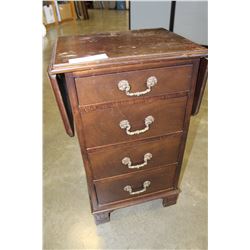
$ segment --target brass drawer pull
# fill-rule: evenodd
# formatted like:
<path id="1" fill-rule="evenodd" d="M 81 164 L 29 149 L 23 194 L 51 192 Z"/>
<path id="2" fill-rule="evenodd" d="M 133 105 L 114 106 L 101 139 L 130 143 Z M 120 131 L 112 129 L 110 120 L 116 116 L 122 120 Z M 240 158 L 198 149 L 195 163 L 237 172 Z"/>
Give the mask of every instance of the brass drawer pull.
<path id="1" fill-rule="evenodd" d="M 134 191 L 133 193 L 132 188 L 130 185 L 128 185 L 124 187 L 124 191 L 130 192 L 128 193 L 131 195 L 139 194 L 145 192 L 150 185 L 152 183 L 149 181 L 145 181 L 143 184 L 143 189 L 142 189 L 138 191 Z"/>
<path id="2" fill-rule="evenodd" d="M 152 76 L 148 78 L 147 81 L 146 86 L 147 84 L 147 89 L 143 91 L 139 92 L 135 92 L 133 93 L 129 92 L 131 87 L 130 86 L 129 82 L 127 80 L 123 80 L 119 81 L 118 86 L 119 90 L 124 91 L 125 91 L 126 95 L 129 96 L 139 96 L 144 95 L 152 90 L 150 89 L 157 84 L 157 78 L 154 76 Z"/>
<path id="3" fill-rule="evenodd" d="M 129 157 L 126 157 L 122 159 L 122 164 L 127 165 L 128 165 L 128 168 L 131 169 L 138 169 L 147 165 L 148 163 L 148 159 L 149 161 L 152 157 L 152 154 L 150 153 L 146 153 L 144 156 L 144 162 L 140 164 L 136 165 L 132 165 L 131 160 Z"/>
<path id="4" fill-rule="evenodd" d="M 145 126 L 147 126 L 143 129 L 134 131 L 129 131 L 131 127 L 129 121 L 127 120 L 122 120 L 120 123 L 120 128 L 122 129 L 126 129 L 126 133 L 129 135 L 138 135 L 138 134 L 146 132 L 148 129 L 149 131 L 149 125 L 153 123 L 154 121 L 154 117 L 152 116 L 147 116 L 145 119 Z"/>

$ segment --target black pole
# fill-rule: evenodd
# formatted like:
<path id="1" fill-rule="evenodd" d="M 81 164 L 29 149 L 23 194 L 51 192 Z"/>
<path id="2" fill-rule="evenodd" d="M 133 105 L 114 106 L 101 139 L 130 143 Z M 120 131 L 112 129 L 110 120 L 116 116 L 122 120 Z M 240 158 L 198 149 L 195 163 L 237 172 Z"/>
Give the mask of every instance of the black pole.
<path id="1" fill-rule="evenodd" d="M 128 22 L 129 30 L 131 30 L 131 4 L 129 0 L 129 11 L 128 9 L 129 13 L 129 18 Z"/>
<path id="2" fill-rule="evenodd" d="M 170 19 L 169 30 L 173 32 L 174 28 L 174 24 L 175 14 L 176 1 L 171 1 L 171 8 Z"/>

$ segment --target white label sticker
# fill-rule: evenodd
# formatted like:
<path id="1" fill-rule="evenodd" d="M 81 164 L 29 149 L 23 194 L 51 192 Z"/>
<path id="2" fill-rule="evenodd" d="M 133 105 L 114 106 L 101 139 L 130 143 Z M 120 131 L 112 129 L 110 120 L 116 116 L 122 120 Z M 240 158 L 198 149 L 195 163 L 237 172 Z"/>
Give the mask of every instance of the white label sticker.
<path id="1" fill-rule="evenodd" d="M 68 59 L 69 63 L 76 63 L 89 62 L 103 59 L 107 59 L 108 58 L 107 54 L 103 53 L 105 54 L 99 54 L 91 56 L 84 57 L 78 58 L 69 59 L 69 61 Z"/>

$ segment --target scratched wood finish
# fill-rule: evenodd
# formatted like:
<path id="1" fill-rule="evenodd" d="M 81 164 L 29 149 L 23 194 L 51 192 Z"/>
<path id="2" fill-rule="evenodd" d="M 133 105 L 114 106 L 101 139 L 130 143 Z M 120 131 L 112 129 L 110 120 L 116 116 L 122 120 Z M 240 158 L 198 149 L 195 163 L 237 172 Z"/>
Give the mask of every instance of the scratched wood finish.
<path id="1" fill-rule="evenodd" d="M 69 110 L 72 110 L 76 129 L 86 173 L 91 209 L 97 224 L 109 221 L 111 212 L 116 209 L 156 199 L 162 199 L 164 206 L 170 206 L 176 203 L 179 193 L 178 183 L 188 131 L 191 113 L 197 114 L 202 97 L 206 72 L 202 58 L 207 57 L 207 49 L 164 29 L 151 29 L 125 32 L 114 32 L 98 34 L 87 36 L 59 37 L 56 43 L 48 71 L 51 78 L 52 87 L 58 87 L 54 94 L 59 101 L 58 105 L 63 119 L 67 122 L 66 131 L 72 136 L 74 132 Z M 131 91 L 140 91 L 145 89 L 145 79 L 155 73 L 159 81 L 149 94 L 141 97 L 128 97 L 117 88 L 117 81 L 125 79 L 131 83 Z M 144 118 L 149 115 L 154 116 L 155 120 L 150 126 L 150 130 L 143 134 L 130 137 L 119 126 L 119 122 L 124 119 L 130 121 L 131 131 L 144 128 Z M 131 158 L 132 163 L 141 163 L 144 155 L 149 150 L 153 156 L 145 168 L 137 170 L 129 169 L 121 164 L 121 159 L 126 156 Z M 108 59 L 85 63 L 69 64 L 67 59 L 93 55 L 103 53 L 108 55 Z M 133 191 L 139 191 L 146 180 L 151 180 L 151 186 L 143 193 L 131 196 L 123 190 L 124 185 L 131 185 Z M 54 81 L 64 74 L 67 88 L 60 88 L 60 82 Z M 70 106 L 62 99 L 69 96 Z"/>
<path id="2" fill-rule="evenodd" d="M 55 73 L 64 72 L 72 72 L 80 70 L 92 70 L 97 67 L 105 68 L 105 67 L 119 63 L 126 64 L 135 61 L 143 61 L 155 58 L 158 60 L 160 58 L 188 58 L 206 56 L 207 52 L 206 48 L 192 42 L 178 35 L 161 28 L 159 29 L 148 29 L 123 32 L 114 32 L 97 34 L 90 36 L 86 35 L 78 36 L 64 36 L 58 38 L 54 52 L 51 68 L 51 72 Z M 106 53 L 109 58 L 92 62 L 75 64 L 69 64 L 68 59 L 79 58 L 99 54 Z"/>
<path id="3" fill-rule="evenodd" d="M 93 178 L 96 180 L 113 176 L 125 174 L 130 173 L 137 173 L 144 170 L 152 169 L 156 167 L 178 162 L 179 147 L 181 142 L 181 133 L 167 136 L 153 140 L 136 143 L 125 146 L 121 144 L 115 147 L 110 148 L 108 147 L 101 150 L 96 150 L 95 152 L 89 153 L 89 159 L 91 167 L 93 174 Z M 138 169 L 138 168 L 131 169 L 126 165 L 122 164 L 122 158 L 128 157 L 131 159 L 132 165 L 142 164 L 144 161 L 144 156 L 147 152 L 152 154 L 152 158 L 148 161 L 146 165 Z"/>
<path id="4" fill-rule="evenodd" d="M 147 79 L 152 76 L 156 77 L 157 81 L 155 86 L 151 87 L 151 91 L 145 94 L 140 96 L 139 98 L 161 95 L 167 93 L 173 93 L 181 91 L 188 91 L 190 88 L 190 84 L 192 73 L 192 64 L 189 65 L 185 65 L 173 67 L 166 67 L 154 69 L 136 71 L 119 73 L 88 77 L 80 78 L 75 78 L 79 102 L 79 106 L 101 103 L 106 102 L 110 102 L 133 99 L 138 98 L 137 96 L 127 96 L 125 92 L 118 89 L 118 85 L 119 81 L 124 80 L 128 81 L 130 85 L 130 93 L 141 92 L 147 89 Z"/>
<path id="5" fill-rule="evenodd" d="M 95 183 L 95 185 L 97 192 L 97 196 L 99 204 L 104 204 L 117 201 L 117 200 L 130 199 L 134 197 L 139 196 L 143 197 L 143 195 L 161 190 L 168 189 L 173 187 L 174 176 L 176 167 L 176 165 L 170 165 L 165 167 L 159 168 L 149 171 L 145 171 L 139 174 L 134 173 L 129 176 L 125 177 L 121 176 L 118 176 L 112 179 L 106 180 L 101 180 Z M 124 187 L 128 185 L 132 186 L 132 191 L 138 191 L 143 189 L 143 183 L 146 181 L 150 181 L 151 183 L 149 187 L 147 188 L 145 192 L 139 194 L 131 195 L 126 191 L 124 191 Z"/>
<path id="6" fill-rule="evenodd" d="M 91 112 L 81 112 L 83 126 L 85 133 L 86 147 L 89 148 L 123 142 L 124 141 L 131 141 L 151 137 L 158 136 L 179 131 L 182 131 L 187 99 L 185 95 L 184 97 L 174 98 L 166 100 L 159 99 L 152 102 L 148 101 L 149 102 L 130 105 L 118 105 L 115 107 L 107 109 L 102 109 Z M 131 126 L 130 131 L 141 130 L 145 128 L 145 118 L 149 116 L 154 116 L 154 122 L 149 125 L 148 131 L 137 135 L 129 135 L 126 133 L 126 129 L 122 129 L 119 124 L 124 120 L 128 120 Z"/>

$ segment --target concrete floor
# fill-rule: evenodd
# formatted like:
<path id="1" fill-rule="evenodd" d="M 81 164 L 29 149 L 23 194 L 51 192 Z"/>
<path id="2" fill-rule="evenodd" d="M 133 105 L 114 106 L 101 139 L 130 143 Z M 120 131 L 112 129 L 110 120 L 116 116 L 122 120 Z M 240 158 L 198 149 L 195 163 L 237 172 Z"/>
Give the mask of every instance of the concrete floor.
<path id="1" fill-rule="evenodd" d="M 161 199 L 150 202 L 114 211 L 111 215 L 111 222 L 96 226 L 90 211 L 85 174 L 83 169 L 81 156 L 76 136 L 72 138 L 66 135 L 52 91 L 46 74 L 46 70 L 51 56 L 51 49 L 56 37 L 60 35 L 83 34 L 107 31 L 128 30 L 128 13 L 124 11 L 104 11 L 96 10 L 90 12 L 90 19 L 86 21 L 66 22 L 57 27 L 50 27 L 44 40 L 44 68 L 43 72 L 44 86 L 43 90 L 44 124 L 43 136 L 44 148 L 44 162 L 43 183 L 44 187 L 43 214 L 43 249 L 207 249 L 207 89 L 204 96 L 199 115 L 192 117 L 184 159 L 182 175 L 180 185 L 182 192 L 179 197 L 177 205 L 166 208 L 162 207 Z"/>

